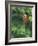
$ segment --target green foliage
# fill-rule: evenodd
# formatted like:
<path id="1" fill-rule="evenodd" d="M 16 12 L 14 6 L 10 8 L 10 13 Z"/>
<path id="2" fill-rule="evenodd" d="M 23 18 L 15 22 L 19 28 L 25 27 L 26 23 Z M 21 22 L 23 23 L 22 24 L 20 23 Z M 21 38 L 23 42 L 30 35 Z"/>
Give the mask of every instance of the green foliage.
<path id="1" fill-rule="evenodd" d="M 32 15 L 32 8 L 26 7 L 14 7 L 16 8 L 12 9 L 12 14 L 20 14 L 18 15 L 23 14 Z"/>
<path id="2" fill-rule="evenodd" d="M 24 37 L 32 37 L 32 8 L 28 7 L 11 7 L 11 11 L 10 20 L 10 26 L 11 36 L 13 36 L 13 38 L 17 38 Z M 23 15 L 25 14 L 29 15 L 29 19 L 30 21 L 28 25 L 24 24 L 22 16 Z"/>

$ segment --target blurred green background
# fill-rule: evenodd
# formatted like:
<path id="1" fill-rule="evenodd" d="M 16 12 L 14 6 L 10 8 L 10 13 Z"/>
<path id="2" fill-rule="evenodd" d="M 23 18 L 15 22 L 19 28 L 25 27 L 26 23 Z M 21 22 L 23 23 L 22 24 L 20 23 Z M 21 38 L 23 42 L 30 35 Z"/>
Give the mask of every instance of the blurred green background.
<path id="1" fill-rule="evenodd" d="M 16 38 L 21 38 L 28 37 L 32 37 L 32 7 L 19 7 L 11 6 L 10 11 L 11 15 L 10 16 L 10 25 L 11 37 Z M 22 18 L 24 15 L 25 13 L 28 17 L 29 15 L 29 24 L 27 24 L 27 25 L 23 23 L 23 18 Z"/>

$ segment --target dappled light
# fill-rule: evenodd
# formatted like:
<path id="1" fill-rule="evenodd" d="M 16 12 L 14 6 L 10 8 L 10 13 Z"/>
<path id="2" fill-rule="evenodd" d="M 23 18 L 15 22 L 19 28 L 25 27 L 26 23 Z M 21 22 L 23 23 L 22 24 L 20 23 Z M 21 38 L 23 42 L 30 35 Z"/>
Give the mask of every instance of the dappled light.
<path id="1" fill-rule="evenodd" d="M 21 38 L 24 37 L 22 38 L 27 37 L 32 37 L 32 8 L 30 7 L 19 7 L 11 6 L 11 10 L 10 21 L 10 25 L 11 37 L 16 38 Z"/>

